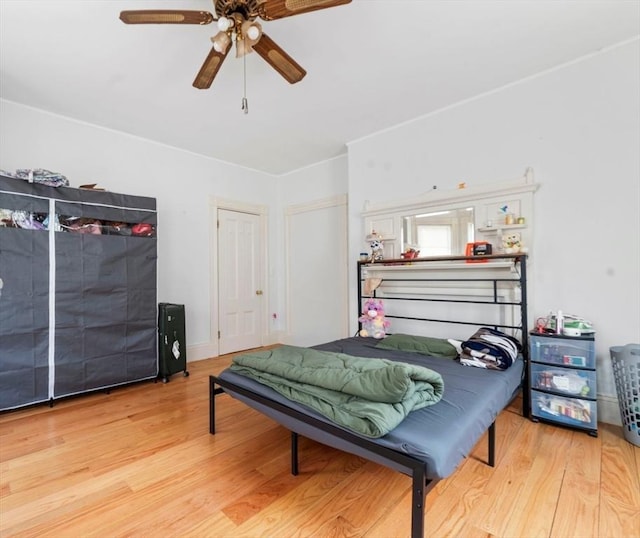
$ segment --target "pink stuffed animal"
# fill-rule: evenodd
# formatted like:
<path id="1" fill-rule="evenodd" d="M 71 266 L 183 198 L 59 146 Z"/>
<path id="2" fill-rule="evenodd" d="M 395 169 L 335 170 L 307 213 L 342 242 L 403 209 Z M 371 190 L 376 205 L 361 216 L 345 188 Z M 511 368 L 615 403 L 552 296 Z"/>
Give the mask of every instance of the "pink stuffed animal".
<path id="1" fill-rule="evenodd" d="M 358 334 L 363 337 L 372 337 L 378 339 L 384 338 L 386 335 L 386 330 L 390 327 L 390 322 L 384 318 L 384 307 L 382 301 L 378 299 L 370 298 L 365 301 L 362 317 L 361 315 L 359 319 L 362 327 Z"/>

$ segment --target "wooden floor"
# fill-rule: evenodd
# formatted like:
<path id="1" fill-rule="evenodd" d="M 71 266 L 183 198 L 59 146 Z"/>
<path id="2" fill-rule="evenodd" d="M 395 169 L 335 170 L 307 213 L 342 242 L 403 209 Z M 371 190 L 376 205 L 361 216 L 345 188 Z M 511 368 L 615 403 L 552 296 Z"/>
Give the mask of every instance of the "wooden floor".
<path id="1" fill-rule="evenodd" d="M 189 364 L 191 377 L 174 376 L 168 384 L 148 382 L 59 402 L 52 408 L 44 406 L 0 414 L 0 537 L 28 536 L 66 538 L 87 537 L 292 537 L 409 537 L 410 528 L 410 479 L 396 472 L 305 439 L 301 441 L 301 474 L 294 478 L 289 472 L 289 434 L 285 429 L 226 395 L 219 396 L 217 435 L 208 434 L 208 374 L 218 372 L 229 362 L 229 356 Z M 598 439 L 577 431 L 534 423 L 520 416 L 515 406 L 501 414 L 497 422 L 497 467 L 485 466 L 486 438 L 450 479 L 440 482 L 427 498 L 426 535 L 436 537 L 640 537 L 640 449 L 625 441 L 619 427 L 601 424 Z"/>

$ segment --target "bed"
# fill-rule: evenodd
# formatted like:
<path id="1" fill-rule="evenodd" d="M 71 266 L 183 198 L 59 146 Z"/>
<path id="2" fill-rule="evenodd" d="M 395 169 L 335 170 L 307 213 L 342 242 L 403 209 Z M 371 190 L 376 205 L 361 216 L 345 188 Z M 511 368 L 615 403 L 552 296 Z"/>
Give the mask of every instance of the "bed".
<path id="1" fill-rule="evenodd" d="M 528 346 L 527 341 L 526 255 L 487 256 L 485 265 L 467 263 L 474 260 L 464 257 L 418 259 L 408 264 L 403 260 L 392 260 L 374 264 L 358 263 L 358 300 L 360 304 L 368 297 L 381 297 L 390 307 L 388 316 L 395 326 L 415 327 L 417 323 L 438 324 L 465 328 L 468 333 L 482 326 L 489 326 L 496 330 L 517 332 L 522 345 L 521 352 L 508 369 L 499 371 L 463 366 L 457 360 L 410 351 L 382 349 L 379 344 L 385 340 L 355 336 L 315 346 L 317 350 L 375 359 L 380 358 L 427 367 L 442 375 L 445 389 L 441 400 L 435 404 L 410 412 L 400 424 L 382 437 L 372 438 L 356 433 L 336 424 L 318 412 L 288 399 L 269 387 L 228 369 L 217 376 L 210 376 L 210 433 L 215 434 L 215 412 L 217 395 L 224 392 L 273 419 L 291 431 L 291 473 L 298 474 L 298 435 L 303 436 L 389 467 L 412 478 L 411 537 L 423 538 L 425 497 L 438 481 L 451 475 L 472 450 L 484 433 L 488 432 L 488 465 L 495 464 L 495 419 L 527 383 Z M 431 312 L 447 303 L 463 313 L 456 318 L 415 315 L 419 310 Z M 488 306 L 499 313 L 490 317 L 490 324 L 470 317 L 470 310 L 484 311 Z M 523 415 L 528 416 L 528 400 L 523 390 Z"/>

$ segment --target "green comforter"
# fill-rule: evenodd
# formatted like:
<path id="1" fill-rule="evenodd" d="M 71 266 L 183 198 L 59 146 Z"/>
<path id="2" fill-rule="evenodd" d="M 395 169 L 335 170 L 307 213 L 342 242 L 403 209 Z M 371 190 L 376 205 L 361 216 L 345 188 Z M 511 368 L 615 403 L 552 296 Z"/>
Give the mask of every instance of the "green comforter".
<path id="1" fill-rule="evenodd" d="M 444 387 L 442 377 L 436 372 L 424 367 L 383 359 L 365 358 L 292 346 L 282 346 L 271 350 L 246 353 L 235 357 L 230 369 L 270 387 L 289 399 L 310 407 L 343 427 L 368 437 L 381 437 L 390 431 L 402 421 L 410 411 L 437 403 L 442 397 Z"/>

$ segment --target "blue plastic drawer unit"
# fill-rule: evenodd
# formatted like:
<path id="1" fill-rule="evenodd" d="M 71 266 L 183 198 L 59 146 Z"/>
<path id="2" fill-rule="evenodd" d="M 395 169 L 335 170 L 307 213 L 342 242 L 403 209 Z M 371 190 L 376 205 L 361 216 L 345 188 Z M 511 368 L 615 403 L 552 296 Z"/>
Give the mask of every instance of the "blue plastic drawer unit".
<path id="1" fill-rule="evenodd" d="M 530 333 L 530 345 L 529 382 L 532 420 L 558 424 L 585 430 L 591 435 L 597 436 L 597 380 L 594 336 L 573 337 L 553 334 Z"/>
<path id="2" fill-rule="evenodd" d="M 583 428 L 594 430 L 597 428 L 597 406 L 595 401 L 564 397 L 532 390 L 532 415 L 536 417 L 570 426 Z"/>
<path id="3" fill-rule="evenodd" d="M 531 335 L 531 360 L 537 362 L 580 367 L 587 368 L 595 368 L 595 346 L 593 338 L 565 337 L 567 338 L 536 335 Z"/>
<path id="4" fill-rule="evenodd" d="M 530 382 L 532 388 L 580 398 L 595 398 L 597 390 L 596 383 L 596 372 L 593 370 L 583 370 L 575 368 L 557 367 L 539 363 L 531 363 L 531 369 Z"/>

